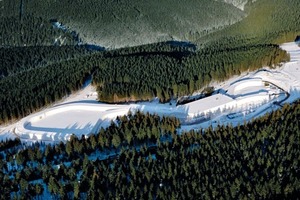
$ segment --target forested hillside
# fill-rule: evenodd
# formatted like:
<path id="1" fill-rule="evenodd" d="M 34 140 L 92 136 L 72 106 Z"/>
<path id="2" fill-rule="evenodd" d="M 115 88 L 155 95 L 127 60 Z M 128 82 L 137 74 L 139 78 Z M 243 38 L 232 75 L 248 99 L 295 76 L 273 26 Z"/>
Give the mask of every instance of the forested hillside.
<path id="1" fill-rule="evenodd" d="M 254 45 L 250 43 L 244 46 L 236 47 L 234 39 L 233 39 L 219 45 L 213 45 L 191 54 L 182 58 L 174 57 L 162 53 L 158 54 L 134 54 L 123 56 L 115 56 L 111 58 L 104 59 L 99 68 L 95 72 L 93 81 L 98 87 L 99 100 L 107 102 L 115 102 L 134 101 L 142 99 L 147 101 L 155 96 L 159 97 L 162 102 L 168 101 L 172 98 L 189 94 L 206 86 L 213 80 L 221 81 L 247 70 L 254 70 L 264 66 L 272 66 L 288 60 L 288 55 L 276 45 L 266 44 L 258 44 Z M 241 40 L 238 42 L 245 42 Z"/>
<path id="2" fill-rule="evenodd" d="M 18 47 L 4 48 L 0 48 L 0 55 L 1 59 L 0 72 L 0 79 L 9 75 L 13 75 L 13 74 L 40 67 L 72 59 L 76 59 L 93 53 L 83 46 L 64 46 L 60 47 L 56 46 L 33 46 L 31 47 Z"/>
<path id="3" fill-rule="evenodd" d="M 23 117 L 50 103 L 60 99 L 66 95 L 81 88 L 84 81 L 90 72 L 90 66 L 83 67 L 84 61 L 81 66 L 70 65 L 63 62 L 55 65 L 49 65 L 45 67 L 32 70 L 28 70 L 2 79 L 0 80 L 1 106 L 1 117 L 4 122 L 7 122 L 8 120 Z"/>
<path id="4" fill-rule="evenodd" d="M 275 43 L 279 44 L 285 42 L 294 40 L 297 35 L 300 34 L 300 1 L 296 0 L 260 0 L 248 5 L 248 11 L 249 15 L 241 21 L 231 26 L 224 29 L 203 37 L 198 40 L 198 44 L 208 43 L 210 41 L 222 40 L 224 38 L 228 36 L 233 37 L 238 37 L 242 36 L 248 38 L 256 38 L 259 42 Z"/>
<path id="5" fill-rule="evenodd" d="M 74 45 L 78 43 L 76 36 L 64 31 L 57 28 L 53 27 L 49 20 L 44 19 L 30 15 L 24 15 L 21 20 L 18 16 L 0 17 L 0 47 L 15 46 L 41 46 L 48 45 L 46 46 L 55 45 Z"/>
<path id="6" fill-rule="evenodd" d="M 245 71 L 267 66 L 272 67 L 289 60 L 289 55 L 278 47 L 280 43 L 294 40 L 300 32 L 300 0 L 259 0 L 245 5 L 245 12 L 227 3 L 240 7 L 248 0 L 199 0 L 177 1 L 81 0 L 70 1 L 66 0 L 1 0 L 0 7 L 0 124 L 26 116 L 80 89 L 85 81 L 91 78 L 99 93 L 99 101 L 111 103 L 150 99 L 156 96 L 163 102 L 201 89 L 213 81 L 221 81 Z M 32 145 L 22 144 L 19 139 L 0 142 L 0 199 L 223 199 L 297 199 L 300 195 L 300 148 L 300 101 L 244 124 L 234 127 L 230 125 L 178 133 L 181 125 L 179 119 L 138 112 L 117 118 L 109 127 L 87 137 L 77 138 L 73 135 L 69 142 L 52 145 L 37 143 Z M 152 44 L 102 51 L 91 50 L 88 46 L 79 45 L 81 40 L 111 47 L 117 47 L 148 43 Z M 173 41 L 154 43 L 168 40 L 184 40 L 197 41 L 198 49 L 194 43 Z M 57 21 L 66 25 L 68 29 L 61 29 L 52 24 Z"/>
<path id="7" fill-rule="evenodd" d="M 256 69 L 266 65 L 271 66 L 289 60 L 288 55 L 276 45 L 267 44 L 249 45 L 236 48 L 234 42 L 229 39 L 227 48 L 223 48 L 220 44 L 195 52 L 189 47 L 177 47 L 168 43 L 122 49 L 109 52 L 98 52 L 90 53 L 82 47 L 73 48 L 69 47 L 59 48 L 61 51 L 55 51 L 59 47 L 29 48 L 4 49 L 5 54 L 11 51 L 11 55 L 5 57 L 2 68 L 2 79 L 0 79 L 0 119 L 2 123 L 23 117 L 42 107 L 58 100 L 74 91 L 78 90 L 87 78 L 92 76 L 94 85 L 98 87 L 99 100 L 111 103 L 142 100 L 149 100 L 156 96 L 163 102 L 179 96 L 189 94 L 207 85 L 211 80 L 223 80 L 243 71 Z M 24 63 L 16 62 L 15 58 L 20 58 Z M 79 58 L 78 53 L 83 53 Z"/>
<path id="8" fill-rule="evenodd" d="M 89 55 L 83 47 L 42 47 L 53 41 L 54 37 L 65 37 L 71 39 L 64 41 L 74 42 L 72 33 L 53 27 L 49 21 L 61 20 L 55 15 L 51 15 L 51 5 L 65 9 L 62 5 L 65 1 L 54 3 L 49 2 L 50 8 L 40 8 L 44 18 L 39 18 L 30 5 L 36 4 L 37 8 L 42 6 L 38 1 L 23 1 L 21 14 L 19 9 L 14 7 L 13 1 L 4 1 L 5 8 L 12 7 L 11 12 L 4 11 L 2 19 L 7 19 L 0 24 L 5 27 L 3 33 L 7 30 L 14 31 L 12 27 L 21 25 L 21 29 L 11 34 L 3 34 L 2 41 L 13 46 L 18 46 L 44 44 L 40 47 L 28 48 L 1 48 L 1 98 L 0 121 L 4 122 L 17 118 L 23 117 L 45 105 L 57 100 L 73 91 L 78 89 L 87 77 L 93 76 L 93 84 L 97 86 L 99 94 L 99 100 L 106 102 L 118 102 L 140 100 L 147 100 L 157 96 L 164 102 L 176 97 L 189 94 L 206 86 L 213 80 L 223 80 L 244 71 L 257 69 L 263 66 L 272 66 L 290 59 L 274 42 L 292 40 L 298 31 L 299 15 L 299 2 L 294 0 L 278 0 L 274 1 L 263 0 L 247 5 L 249 14 L 245 19 L 223 31 L 204 37 L 207 41 L 205 45 L 201 44 L 198 50 L 192 43 L 174 42 L 159 43 L 97 53 Z M 71 4 L 74 8 L 82 5 L 93 5 L 78 0 L 77 4 Z M 86 20 L 91 20 L 92 11 L 87 13 Z M 75 13 L 76 9 L 69 9 L 64 15 L 68 15 L 69 12 Z M 75 18 L 85 18 L 78 12 Z M 73 19 L 71 13 L 67 20 Z M 120 5 L 125 4 L 121 0 Z M 31 24 L 32 28 L 27 29 Z M 106 4 L 110 2 L 102 2 Z"/>
<path id="9" fill-rule="evenodd" d="M 64 0 L 57 1 L 49 0 L 39 1 L 41 0 L 4 0 L 4 16 L 12 16 L 22 17 L 28 15 L 32 15 L 36 17 L 41 17 L 46 20 L 57 20 L 78 33 L 83 42 L 96 44 L 107 47 L 121 47 L 132 46 L 170 40 L 192 40 L 215 30 L 232 24 L 242 19 L 246 15 L 242 11 L 230 4 L 227 4 L 221 1 L 201 0 L 189 0 L 185 1 L 175 0 L 168 0 L 162 1 L 154 0 L 150 1 L 142 0 L 123 0 L 119 1 L 111 0 L 103 0 L 99 1 L 95 0 L 78 0 L 74 1 Z"/>
<path id="10" fill-rule="evenodd" d="M 161 118 L 156 115 L 138 113 L 119 118 L 106 129 L 101 129 L 98 134 L 80 138 L 72 137 L 70 141 L 65 144 L 61 143 L 54 146 L 41 144 L 26 147 L 20 144 L 19 140 L 2 143 L 0 155 L 0 165 L 1 199 L 17 198 L 26 199 L 49 197 L 63 199 L 114 199 L 118 198 L 135 199 L 278 199 L 296 199 L 300 196 L 299 156 L 300 126 L 299 122 L 300 112 L 300 105 L 297 101 L 294 105 L 285 105 L 282 109 L 255 120 L 248 124 L 241 125 L 234 128 L 230 126 L 220 126 L 214 129 L 187 132 L 178 135 L 176 130 L 180 125 L 176 118 Z"/>

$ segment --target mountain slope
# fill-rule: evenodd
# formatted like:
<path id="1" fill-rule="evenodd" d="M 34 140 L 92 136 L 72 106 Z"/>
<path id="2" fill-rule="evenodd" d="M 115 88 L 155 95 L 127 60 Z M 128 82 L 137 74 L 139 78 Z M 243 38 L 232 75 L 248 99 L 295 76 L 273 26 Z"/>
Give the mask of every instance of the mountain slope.
<path id="1" fill-rule="evenodd" d="M 296 36 L 300 33 L 300 1 L 296 0 L 259 0 L 249 6 L 249 15 L 239 22 L 220 31 L 215 32 L 209 35 L 202 37 L 197 43 L 202 44 L 212 41 L 222 41 L 225 37 L 246 38 L 256 38 L 256 42 L 263 43 L 275 43 L 279 44 L 285 42 L 294 40 Z"/>
<path id="2" fill-rule="evenodd" d="M 52 26 L 50 22 L 41 18 L 35 17 L 31 15 L 27 15 L 22 17 L 22 19 L 16 16 L 9 16 L 0 18 L 0 47 L 4 47 L 11 46 L 9 47 L 30 46 L 37 46 L 68 45 L 74 45 L 78 43 L 77 40 L 76 35 L 73 35 L 69 32 L 64 31 L 59 29 Z"/>
<path id="3" fill-rule="evenodd" d="M 76 31 L 84 41 L 82 42 L 97 44 L 107 47 L 118 47 L 131 46 L 169 40 L 192 40 L 208 33 L 241 20 L 244 16 L 244 12 L 230 4 L 218 1 L 204 0 L 188 0 L 183 2 L 179 0 L 172 0 L 160 1 L 156 0 L 150 1 L 109 0 L 103 1 L 89 0 L 81 1 L 83 0 L 69 1 L 65 0 L 57 1 L 48 0 L 42 1 L 35 0 L 25 1 L 20 5 L 20 0 L 13 0 L 9 3 L 5 4 L 5 10 L 11 10 L 4 15 L 15 15 L 20 16 L 29 14 L 46 19 L 46 20 L 55 19 L 66 25 L 72 30 Z"/>

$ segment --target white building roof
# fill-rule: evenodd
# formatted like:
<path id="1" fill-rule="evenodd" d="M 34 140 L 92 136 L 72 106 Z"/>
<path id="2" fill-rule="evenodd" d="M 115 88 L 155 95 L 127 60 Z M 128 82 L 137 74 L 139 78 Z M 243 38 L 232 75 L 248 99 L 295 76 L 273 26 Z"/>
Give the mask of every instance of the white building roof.
<path id="1" fill-rule="evenodd" d="M 224 107 L 224 105 L 229 104 L 227 103 L 235 102 L 233 101 L 235 100 L 230 97 L 222 94 L 217 94 L 192 102 L 184 105 L 187 107 L 188 113 L 190 115 L 195 115 L 201 113 L 212 111 L 216 110 L 216 109 Z"/>

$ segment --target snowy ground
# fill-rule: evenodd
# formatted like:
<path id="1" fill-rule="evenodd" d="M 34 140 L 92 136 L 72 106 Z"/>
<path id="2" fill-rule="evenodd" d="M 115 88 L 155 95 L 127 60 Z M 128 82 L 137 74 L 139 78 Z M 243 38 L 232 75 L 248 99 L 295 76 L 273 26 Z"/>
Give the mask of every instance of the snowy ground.
<path id="1" fill-rule="evenodd" d="M 239 106 L 234 109 L 229 109 L 220 113 L 216 113 L 210 120 L 203 120 L 203 123 L 194 123 L 183 125 L 181 129 L 187 131 L 193 129 L 206 128 L 210 126 L 216 126 L 219 124 L 230 124 L 234 125 L 242 124 L 256 117 L 258 117 L 281 107 L 275 102 L 281 102 L 281 105 L 285 103 L 291 103 L 300 98 L 300 49 L 297 43 L 292 42 L 281 45 L 281 48 L 287 51 L 291 57 L 291 61 L 282 65 L 282 66 L 275 69 L 266 68 L 237 77 L 235 77 L 223 83 L 214 85 L 217 89 L 221 89 L 225 95 L 229 95 L 238 101 L 237 104 L 247 106 Z M 265 83 L 272 83 L 268 86 L 260 85 L 258 80 L 261 80 Z M 190 121 L 197 121 L 195 118 Z M 286 93 L 289 93 L 288 97 Z M 268 96 L 271 98 L 268 100 Z"/>
<path id="2" fill-rule="evenodd" d="M 140 110 L 144 112 L 155 113 L 161 116 L 177 116 L 183 123 L 181 130 L 187 130 L 205 128 L 209 126 L 215 126 L 219 124 L 230 124 L 235 125 L 243 123 L 280 107 L 279 103 L 292 102 L 300 98 L 300 49 L 296 43 L 284 43 L 281 47 L 290 53 L 291 57 L 291 62 L 283 64 L 282 66 L 275 69 L 266 68 L 229 79 L 228 81 L 214 85 L 220 92 L 219 94 L 184 105 L 176 106 L 175 102 L 164 104 L 159 104 L 157 98 L 150 102 L 120 105 L 106 104 L 97 102 L 97 94 L 91 85 L 86 86 L 83 90 L 69 96 L 50 108 L 46 108 L 40 112 L 27 116 L 18 122 L 9 126 L 0 128 L 0 139 L 20 137 L 22 141 L 33 142 L 37 141 L 56 142 L 68 140 L 72 133 L 78 136 L 87 135 L 97 132 L 100 127 L 106 127 L 118 116 L 127 114 L 129 110 L 133 111 Z"/>

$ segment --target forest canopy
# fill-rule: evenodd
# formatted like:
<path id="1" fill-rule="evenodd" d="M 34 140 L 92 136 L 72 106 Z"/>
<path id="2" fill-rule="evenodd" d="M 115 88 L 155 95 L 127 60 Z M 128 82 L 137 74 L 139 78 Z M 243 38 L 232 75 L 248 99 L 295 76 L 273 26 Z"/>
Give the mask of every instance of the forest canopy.
<path id="1" fill-rule="evenodd" d="M 51 0 L 5 0 L 3 12 L 3 16 L 16 16 L 22 18 L 27 15 L 31 15 L 45 19 L 52 20 L 56 20 L 64 24 L 72 30 L 77 32 L 85 43 L 97 44 L 109 48 L 115 48 L 160 42 L 168 40 L 174 40 L 193 41 L 193 39 L 230 25 L 240 20 L 245 16 L 244 12 L 230 4 L 227 4 L 222 1 L 200 0 L 165 0 L 164 1 L 154 0 L 149 1 L 143 0 L 78 0 L 74 1 L 64 0 L 55 1 Z"/>
<path id="2" fill-rule="evenodd" d="M 248 1 L 243 11 L 223 1 L 197 0 L 182 1 L 176 0 L 157 1 L 101 0 L 54 1 L 50 0 L 2 0 L 0 7 L 0 124 L 9 123 L 39 110 L 81 89 L 86 81 L 92 81 L 93 86 L 97 87 L 99 101 L 111 103 L 144 100 L 158 97 L 163 102 L 201 90 L 213 81 L 222 81 L 246 71 L 256 70 L 264 66 L 275 67 L 290 59 L 288 54 L 279 47 L 280 43 L 293 41 L 300 32 L 300 0 L 266 0 Z M 163 117 L 153 114 L 137 112 L 118 117 L 110 126 L 94 134 L 78 138 L 73 136 L 65 143 L 49 145 L 42 142 L 30 145 L 22 143 L 19 138 L 0 142 L 0 199 L 40 199 L 46 196 L 55 199 L 297 199 L 300 195 L 299 151 L 300 129 L 300 101 L 296 102 L 244 124 L 234 127 L 230 125 L 179 133 L 181 125 L 179 119 L 172 117 Z M 225 0 L 236 5 L 243 4 L 246 0 Z M 124 48 L 98 51 L 104 46 Z M 88 42 L 96 43 L 100 46 L 91 46 Z"/>
<path id="3" fill-rule="evenodd" d="M 120 117 L 106 129 L 101 129 L 98 134 L 80 138 L 72 137 L 66 144 L 60 143 L 53 146 L 41 143 L 31 146 L 23 146 L 19 140 L 13 141 L 7 141 L 0 146 L 0 165 L 1 199 L 14 198 L 29 199 L 42 197 L 46 190 L 53 198 L 82 199 L 113 199 L 117 198 L 140 199 L 249 199 L 295 199 L 299 197 L 300 187 L 299 164 L 300 152 L 299 148 L 300 132 L 299 126 L 300 106 L 299 101 L 292 105 L 286 105 L 281 109 L 254 120 L 248 124 L 240 125 L 236 127 L 228 126 L 219 126 L 215 129 L 209 128 L 205 130 L 193 131 L 177 134 L 177 130 L 180 126 L 179 119 L 140 113 L 130 113 L 126 116 Z"/>
<path id="4" fill-rule="evenodd" d="M 87 78 L 91 78 L 98 91 L 100 101 L 112 103 L 141 100 L 148 100 L 154 97 L 159 97 L 162 102 L 198 91 L 207 86 L 212 80 L 221 81 L 245 71 L 258 69 L 264 66 L 272 67 L 289 60 L 289 56 L 279 48 L 278 43 L 294 39 L 298 33 L 299 13 L 299 2 L 291 0 L 286 1 L 280 0 L 273 1 L 267 0 L 260 0 L 245 7 L 249 15 L 237 23 L 223 30 L 217 31 L 201 38 L 198 48 L 192 43 L 186 42 L 165 42 L 100 52 L 93 50 L 87 45 L 80 45 L 79 33 L 74 33 L 68 29 L 61 29 L 50 24 L 58 20 L 54 14 L 50 16 L 51 10 L 42 16 L 38 16 L 34 9 L 29 11 L 35 1 L 22 1 L 24 5 L 22 13 L 12 2 L 4 1 L 4 6 L 11 7 L 12 12 L 2 14 L 1 33 L 2 46 L 0 50 L 1 56 L 0 77 L 1 91 L 0 98 L 1 102 L 0 117 L 1 123 L 25 116 L 79 89 Z M 68 1 L 61 1 L 62 4 L 68 4 Z M 65 42 L 55 43 L 58 39 Z M 201 43 L 204 39 L 206 43 Z"/>

